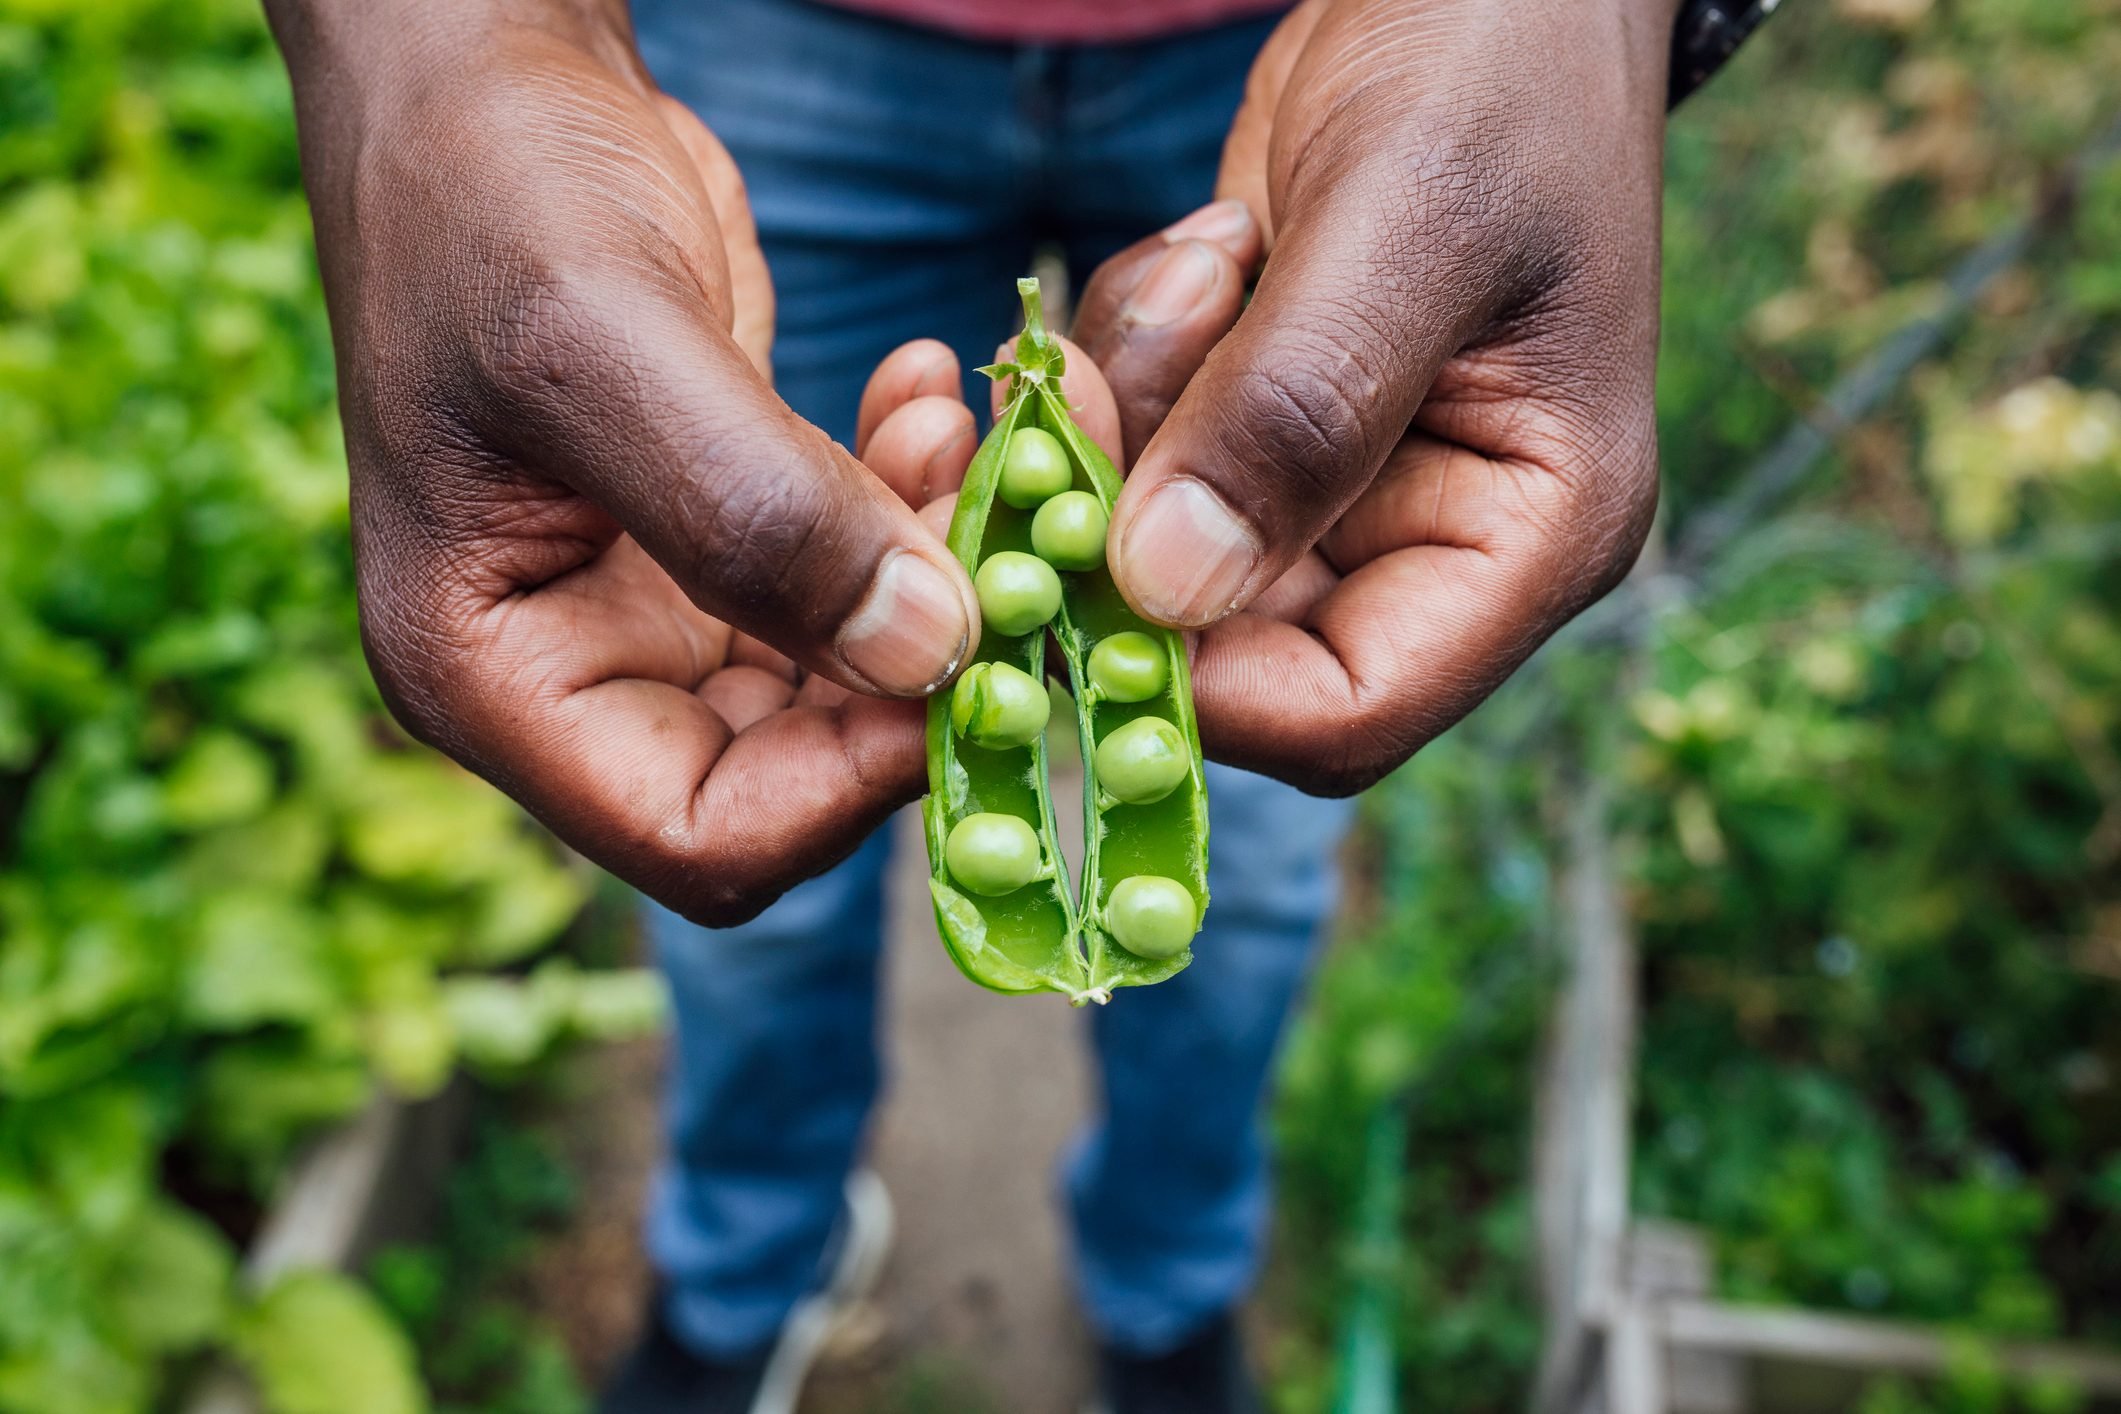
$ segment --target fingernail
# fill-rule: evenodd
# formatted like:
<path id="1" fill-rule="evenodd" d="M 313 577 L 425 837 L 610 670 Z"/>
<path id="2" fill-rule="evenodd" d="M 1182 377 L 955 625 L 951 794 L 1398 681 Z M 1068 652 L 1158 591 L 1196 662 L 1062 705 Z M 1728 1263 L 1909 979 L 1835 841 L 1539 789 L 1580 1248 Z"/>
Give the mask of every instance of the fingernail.
<path id="1" fill-rule="evenodd" d="M 1241 199 L 1227 198 L 1204 207 L 1166 228 L 1163 234 L 1167 241 L 1175 242 L 1188 239 L 1206 240 L 1232 249 L 1248 236 L 1254 223 L 1249 207 Z"/>
<path id="2" fill-rule="evenodd" d="M 921 555 L 903 550 L 891 553 L 881 565 L 868 596 L 842 629 L 837 652 L 846 665 L 882 691 L 909 696 L 931 692 L 953 673 L 967 651 L 970 625 L 966 602 L 951 578 Z"/>
<path id="3" fill-rule="evenodd" d="M 1150 617 L 1174 626 L 1202 626 L 1223 616 L 1260 562 L 1263 548 L 1253 528 L 1235 514 L 1215 492 L 1194 477 L 1178 476 L 1156 489 L 1126 524 L 1115 558 L 1138 606 Z"/>
<path id="4" fill-rule="evenodd" d="M 1154 327 L 1172 323 L 1197 307 L 1214 283 L 1217 271 L 1213 255 L 1198 242 L 1187 240 L 1162 253 L 1122 310 L 1122 319 L 1137 326 Z"/>

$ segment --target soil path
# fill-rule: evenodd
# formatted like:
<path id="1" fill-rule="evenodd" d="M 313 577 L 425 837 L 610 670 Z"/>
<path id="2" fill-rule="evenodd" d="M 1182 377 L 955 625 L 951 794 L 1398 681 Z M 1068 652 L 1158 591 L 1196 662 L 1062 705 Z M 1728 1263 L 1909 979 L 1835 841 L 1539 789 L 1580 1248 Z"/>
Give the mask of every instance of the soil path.
<path id="1" fill-rule="evenodd" d="M 1069 1290 L 1056 1199 L 1056 1159 L 1084 1112 L 1089 1084 L 1079 1016 L 1058 998 L 997 996 L 973 986 L 953 966 L 935 936 L 918 816 L 908 813 L 893 825 L 900 832 L 888 899 L 887 1005 L 889 1088 L 873 1141 L 874 1162 L 898 1205 L 898 1244 L 876 1300 L 885 1328 L 880 1344 L 896 1353 L 890 1395 L 911 1402 L 917 1394 L 1024 1414 L 1075 1414 L 1083 1399 L 1084 1340 Z M 873 1385 L 865 1402 L 844 1402 L 846 1381 L 828 1370 L 812 1403 L 837 1414 L 878 1408 Z"/>
<path id="2" fill-rule="evenodd" d="M 806 1414 L 1077 1414 L 1086 1389 L 1086 1345 L 1068 1288 L 1054 1180 L 1057 1156 L 1085 1111 L 1089 1084 L 1080 1018 L 1058 999 L 998 997 L 959 976 L 934 936 L 917 815 L 908 811 L 892 824 L 898 842 L 887 897 L 886 1011 L 888 1092 L 876 1118 L 871 1154 L 897 1205 L 898 1238 L 877 1297 L 829 1354 L 804 1402 Z M 595 1379 L 629 1343 L 647 1276 L 637 1248 L 638 1218 L 646 1173 L 660 1144 L 655 1106 L 659 1047 L 617 1047 L 588 1058 L 563 1126 L 585 1197 L 579 1220 L 540 1257 L 533 1280 L 541 1305 L 561 1326 L 585 1374 Z"/>

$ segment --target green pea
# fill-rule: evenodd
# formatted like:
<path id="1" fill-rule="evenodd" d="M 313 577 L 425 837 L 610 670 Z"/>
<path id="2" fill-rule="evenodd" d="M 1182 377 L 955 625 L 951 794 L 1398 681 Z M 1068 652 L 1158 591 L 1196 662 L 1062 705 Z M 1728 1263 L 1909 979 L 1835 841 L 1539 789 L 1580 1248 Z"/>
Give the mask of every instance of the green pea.
<path id="1" fill-rule="evenodd" d="M 1064 491 L 1038 507 L 1030 531 L 1032 545 L 1037 554 L 1058 569 L 1072 571 L 1091 571 L 1104 564 L 1108 517 L 1100 500 L 1092 492 Z"/>
<path id="2" fill-rule="evenodd" d="M 1180 882 L 1163 876 L 1143 875 L 1124 878 L 1113 887 L 1105 908 L 1106 927 L 1125 949 L 1141 957 L 1157 960 L 1172 958 L 1186 948 L 1199 929 L 1199 915 L 1194 897 Z"/>
<path id="3" fill-rule="evenodd" d="M 1060 608 L 1061 584 L 1052 566 L 1036 556 L 1018 551 L 1001 551 L 988 558 L 975 575 L 975 589 L 985 625 L 1006 636 L 1021 636 L 1049 622 Z"/>
<path id="4" fill-rule="evenodd" d="M 1171 793 L 1190 773 L 1192 758 L 1186 739 L 1172 723 L 1158 717 L 1141 717 L 1122 725 L 1108 734 L 1096 748 L 1094 760 L 1096 780 L 1108 795 L 1125 803 L 1150 804 Z"/>
<path id="5" fill-rule="evenodd" d="M 1002 896 L 1024 886 L 1038 876 L 1042 862 L 1038 836 L 1029 823 L 1013 815 L 984 812 L 968 815 L 951 829 L 945 845 L 945 860 L 950 873 L 963 888 L 984 896 Z"/>
<path id="6" fill-rule="evenodd" d="M 1051 434 L 1037 427 L 1020 427 L 1011 436 L 1000 473 L 998 488 L 1000 499 L 1016 509 L 1031 510 L 1069 488 L 1073 481 L 1073 470 L 1062 444 Z"/>
<path id="7" fill-rule="evenodd" d="M 1098 642 L 1088 657 L 1087 670 L 1091 682 L 1109 701 L 1131 703 L 1149 700 L 1163 691 L 1169 679 L 1169 663 L 1163 646 L 1148 633 L 1130 630 L 1115 633 Z"/>
<path id="8" fill-rule="evenodd" d="M 952 691 L 951 718 L 957 734 L 984 748 L 1021 747 L 1038 738 L 1045 728 L 1051 711 L 1051 698 L 1046 686 L 1028 673 L 1006 662 L 975 662 L 959 679 Z"/>

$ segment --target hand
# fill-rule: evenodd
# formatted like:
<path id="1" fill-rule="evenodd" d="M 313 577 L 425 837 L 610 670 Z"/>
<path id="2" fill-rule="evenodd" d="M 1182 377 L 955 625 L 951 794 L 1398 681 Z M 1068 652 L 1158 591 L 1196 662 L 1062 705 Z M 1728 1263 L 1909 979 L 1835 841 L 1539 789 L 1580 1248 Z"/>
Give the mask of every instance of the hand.
<path id="1" fill-rule="evenodd" d="M 1310 0 L 1283 22 L 1259 57 L 1224 154 L 1219 204 L 1113 258 L 1086 288 L 1076 334 L 1118 390 L 1133 471 L 1112 522 L 1113 566 L 1122 591 L 1144 616 L 1172 626 L 1205 627 L 1193 670 L 1202 735 L 1209 754 L 1333 794 L 1369 785 L 1475 706 L 1556 629 L 1620 580 L 1643 543 L 1656 500 L 1653 392 L 1657 315 L 1660 158 L 1672 0 L 1495 3 L 1491 0 Z M 1242 287 L 1262 244 L 1273 249 L 1248 309 Z M 1202 339 L 1228 332 L 1193 376 Z"/>
<path id="2" fill-rule="evenodd" d="M 304 158 L 338 351 L 365 647 L 387 701 L 407 727 L 514 795 L 580 850 L 689 918 L 735 922 L 842 855 L 921 784 L 921 706 L 858 694 L 918 697 L 947 679 L 975 644 L 977 618 L 970 581 L 904 500 L 777 399 L 765 378 L 772 296 L 733 163 L 686 109 L 656 92 L 635 58 L 622 0 L 272 0 L 271 15 L 295 81 Z"/>

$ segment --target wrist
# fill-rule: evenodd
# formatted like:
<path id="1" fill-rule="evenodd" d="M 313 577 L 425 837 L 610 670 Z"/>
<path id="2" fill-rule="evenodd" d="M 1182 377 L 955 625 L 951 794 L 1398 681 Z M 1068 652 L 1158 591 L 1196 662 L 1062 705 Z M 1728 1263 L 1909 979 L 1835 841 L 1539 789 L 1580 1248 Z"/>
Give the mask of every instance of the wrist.
<path id="1" fill-rule="evenodd" d="M 1661 86 L 1668 76 L 1673 32 L 1680 10 L 1689 0 L 1604 0 L 1600 8 L 1608 11 L 1620 28 L 1626 63 L 1630 74 Z"/>
<path id="2" fill-rule="evenodd" d="M 1546 35 L 1556 70 L 1574 69 L 1602 98 L 1592 102 L 1616 103 L 1629 113 L 1662 115 L 1669 83 L 1674 27 L 1687 0 L 1576 0 L 1556 5 L 1549 0 L 1527 0 L 1516 9 L 1526 26 L 1539 26 Z"/>
<path id="3" fill-rule="evenodd" d="M 627 0 L 459 0 L 439 7 L 430 0 L 264 0 L 265 11 L 299 97 L 312 83 L 364 88 L 371 77 L 402 87 L 407 76 L 473 61 L 503 34 L 539 34 L 574 49 L 629 77 L 644 77 L 634 45 Z"/>

